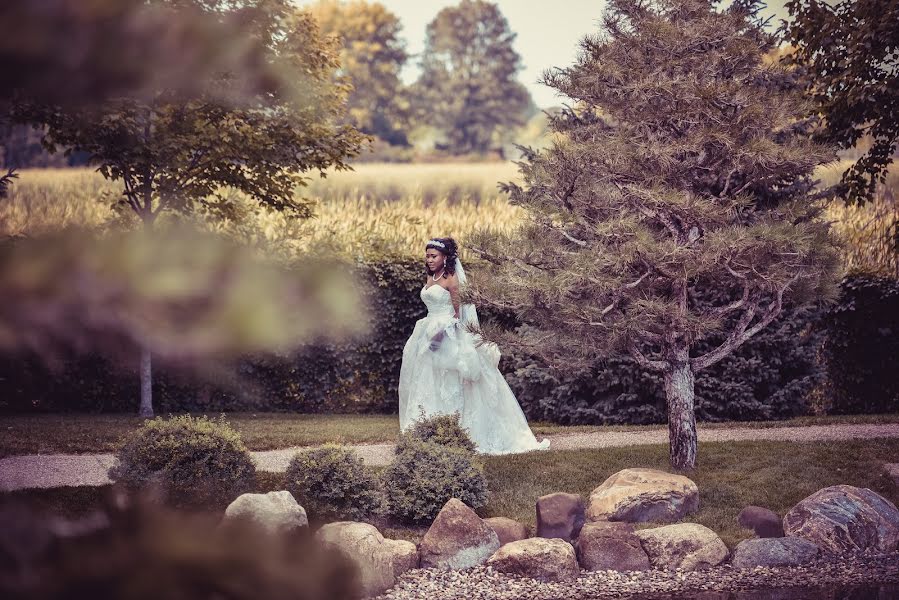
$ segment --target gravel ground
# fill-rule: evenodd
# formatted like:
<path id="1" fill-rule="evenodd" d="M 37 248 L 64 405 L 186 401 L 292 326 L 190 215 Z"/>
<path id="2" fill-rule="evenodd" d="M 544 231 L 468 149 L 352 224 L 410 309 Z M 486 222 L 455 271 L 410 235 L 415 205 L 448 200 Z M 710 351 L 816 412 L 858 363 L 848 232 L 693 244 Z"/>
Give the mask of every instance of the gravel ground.
<path id="1" fill-rule="evenodd" d="M 42 488 L 66 486 L 97 486 L 111 483 L 106 473 L 113 462 L 112 454 L 49 454 L 13 456 L 0 459 L 0 492 L 28 488 Z M 699 442 L 754 440 L 810 441 L 882 438 L 899 438 L 899 423 L 889 424 L 848 424 L 769 428 L 698 428 Z M 579 433 L 548 436 L 551 441 L 550 451 L 669 443 L 666 429 L 653 431 Z M 283 472 L 292 456 L 297 452 L 310 449 L 307 447 L 293 447 L 279 450 L 251 452 L 257 468 L 264 471 Z M 378 466 L 389 464 L 393 455 L 393 444 L 366 444 L 352 446 L 368 465 Z"/>
<path id="2" fill-rule="evenodd" d="M 814 588 L 855 585 L 894 584 L 899 595 L 899 550 L 887 554 L 867 552 L 839 556 L 829 555 L 801 567 L 738 569 L 725 565 L 700 571 L 664 571 L 655 569 L 641 572 L 583 571 L 576 581 L 569 583 L 547 583 L 500 574 L 488 567 L 478 567 L 463 571 L 416 569 L 405 573 L 393 588 L 378 598 L 382 600 L 476 600 L 480 599 L 559 600 L 625 598 L 694 593 L 740 591 L 764 588 Z M 758 598 L 753 593 L 746 598 Z M 802 597 L 820 597 L 816 594 Z"/>

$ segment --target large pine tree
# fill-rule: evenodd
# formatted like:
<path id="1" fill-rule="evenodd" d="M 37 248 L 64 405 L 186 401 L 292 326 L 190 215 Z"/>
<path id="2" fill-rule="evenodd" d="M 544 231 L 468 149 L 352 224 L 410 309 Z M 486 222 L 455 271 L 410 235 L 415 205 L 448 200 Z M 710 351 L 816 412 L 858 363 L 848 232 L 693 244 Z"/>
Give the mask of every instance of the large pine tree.
<path id="1" fill-rule="evenodd" d="M 825 224 L 815 218 L 824 193 L 814 191 L 813 170 L 832 158 L 832 151 L 809 140 L 808 104 L 789 69 L 765 57 L 778 43 L 759 23 L 757 0 L 736 1 L 723 11 L 707 0 L 610 0 L 599 35 L 584 38 L 576 65 L 544 73 L 544 82 L 574 100 L 572 107 L 550 120 L 555 143 L 541 153 L 529 152 L 521 166 L 522 184 L 505 184 L 513 202 L 526 208 L 530 217 L 520 231 L 507 237 L 484 233 L 474 239 L 474 249 L 493 264 L 492 278 L 481 277 L 473 293 L 478 301 L 514 311 L 526 326 L 500 338 L 561 368 L 577 368 L 609 353 L 626 352 L 643 368 L 662 373 L 667 397 L 671 464 L 676 468 L 694 468 L 697 456 L 694 402 L 694 375 L 725 357 L 777 317 L 786 302 L 800 303 L 832 293 L 839 263 Z M 724 342 L 702 355 L 694 352 L 698 342 L 723 333 Z M 728 304 L 709 305 L 710 290 L 732 294 Z"/>

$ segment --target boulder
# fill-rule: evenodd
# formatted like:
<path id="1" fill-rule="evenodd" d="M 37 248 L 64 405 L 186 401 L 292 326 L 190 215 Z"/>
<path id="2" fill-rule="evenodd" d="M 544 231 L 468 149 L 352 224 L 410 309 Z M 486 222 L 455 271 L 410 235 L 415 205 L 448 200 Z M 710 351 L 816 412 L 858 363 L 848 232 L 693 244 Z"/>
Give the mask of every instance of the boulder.
<path id="1" fill-rule="evenodd" d="M 254 493 L 246 493 L 241 495 L 227 506 L 223 519 L 223 523 L 239 519 L 253 523 L 270 533 L 281 533 L 308 526 L 308 519 L 305 509 L 299 505 L 290 492 L 281 490 L 264 494 Z"/>
<path id="2" fill-rule="evenodd" d="M 741 527 L 753 530 L 758 538 L 776 538 L 784 536 L 782 521 L 781 517 L 776 513 L 766 508 L 755 506 L 747 506 L 742 510 L 738 516 L 738 523 Z"/>
<path id="3" fill-rule="evenodd" d="M 500 546 L 499 539 L 495 531 L 476 515 L 473 510 L 458 499 L 453 498 L 446 503 L 423 538 L 419 547 L 422 567 L 432 567 L 450 569 L 464 569 L 484 563 Z"/>
<path id="4" fill-rule="evenodd" d="M 732 560 L 732 565 L 737 568 L 798 566 L 810 562 L 819 555 L 820 549 L 817 545 L 805 539 L 794 537 L 780 537 L 778 538 L 771 538 L 749 539 L 741 541 L 734 549 Z"/>
<path id="5" fill-rule="evenodd" d="M 814 543 L 824 550 L 835 553 L 873 548 L 885 552 L 896 550 L 899 545 L 899 510 L 893 503 L 869 489 L 845 485 L 838 485 L 822 489 L 801 501 L 786 513 L 783 519 L 783 528 L 787 535 L 801 537 Z"/>
<path id="6" fill-rule="evenodd" d="M 605 570 L 628 571 L 646 570 L 650 568 L 649 558 L 631 524 L 620 522 L 595 522 L 586 524 L 582 529 L 575 545 L 576 552 L 580 566 L 587 570 L 594 571 Z"/>
<path id="7" fill-rule="evenodd" d="M 725 561 L 729 554 L 727 546 L 714 531 L 702 525 L 694 523 L 681 523 L 636 531 L 636 535 L 640 539 L 642 547 L 647 553 L 652 566 L 663 569 L 699 570 L 715 566 Z"/>
<path id="8" fill-rule="evenodd" d="M 536 536 L 546 538 L 559 538 L 570 542 L 576 539 L 585 521 L 585 508 L 583 500 L 580 495 L 559 492 L 542 496 L 537 500 L 536 505 L 537 531 Z"/>
<path id="9" fill-rule="evenodd" d="M 505 517 L 491 517 L 483 520 L 487 525 L 496 532 L 500 545 L 528 538 L 528 532 L 525 525 L 512 519 Z"/>
<path id="10" fill-rule="evenodd" d="M 335 547 L 347 556 L 358 567 L 363 593 L 367 596 L 377 596 L 393 586 L 397 577 L 407 570 L 418 567 L 418 555 L 412 542 L 385 539 L 375 527 L 367 523 L 353 522 L 336 522 L 324 525 L 316 533 L 316 538 L 327 545 Z"/>
<path id="11" fill-rule="evenodd" d="M 563 582 L 576 580 L 579 574 L 579 569 L 574 548 L 566 541 L 556 538 L 551 539 L 536 537 L 504 544 L 487 560 L 487 565 L 500 572 L 524 576 L 543 581 Z"/>
<path id="12" fill-rule="evenodd" d="M 697 485 L 687 477 L 658 470 L 645 468 L 633 468 L 620 471 L 614 474 L 590 493 L 586 514 L 588 521 L 667 522 L 674 522 L 697 510 L 699 505 L 699 495 Z"/>

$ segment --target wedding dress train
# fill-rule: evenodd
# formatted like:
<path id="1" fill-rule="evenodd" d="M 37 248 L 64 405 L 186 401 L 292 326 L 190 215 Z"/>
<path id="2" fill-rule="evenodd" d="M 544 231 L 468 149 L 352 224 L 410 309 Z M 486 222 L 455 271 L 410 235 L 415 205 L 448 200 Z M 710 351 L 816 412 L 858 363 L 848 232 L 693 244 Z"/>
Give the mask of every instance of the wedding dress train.
<path id="1" fill-rule="evenodd" d="M 498 368 L 500 353 L 494 344 L 478 344 L 479 338 L 454 318 L 454 310 L 449 291 L 438 284 L 422 288 L 420 295 L 428 310 L 427 316 L 418 321 L 404 348 L 399 384 L 399 416 L 401 429 L 405 430 L 418 418 L 459 412 L 461 426 L 467 429 L 479 452 L 486 454 L 506 454 L 545 449 L 549 447 L 549 440 L 536 441 L 518 402 Z M 441 330 L 444 334 L 439 342 L 431 341 Z"/>

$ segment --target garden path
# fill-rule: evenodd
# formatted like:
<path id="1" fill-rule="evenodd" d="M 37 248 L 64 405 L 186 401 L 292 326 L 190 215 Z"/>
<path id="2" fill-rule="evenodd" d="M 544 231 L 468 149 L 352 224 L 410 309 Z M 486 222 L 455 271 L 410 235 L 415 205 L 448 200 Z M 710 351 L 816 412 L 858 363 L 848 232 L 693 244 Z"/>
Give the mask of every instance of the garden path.
<path id="1" fill-rule="evenodd" d="M 115 461 L 112 454 L 46 454 L 13 456 L 0 459 L 0 492 L 29 488 L 45 488 L 67 486 L 97 486 L 111 483 L 106 473 Z M 899 437 L 899 423 L 885 424 L 840 424 L 757 428 L 753 427 L 717 428 L 697 428 L 699 442 L 712 442 L 758 440 L 801 442 Z M 550 436 L 551 444 L 550 451 L 631 446 L 668 443 L 667 428 L 639 431 L 570 433 Z M 258 470 L 283 473 L 295 452 L 310 450 L 311 446 L 299 446 L 276 450 L 251 452 Z M 381 466 L 388 464 L 392 460 L 394 445 L 387 443 L 350 445 L 368 465 Z"/>

